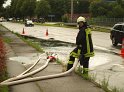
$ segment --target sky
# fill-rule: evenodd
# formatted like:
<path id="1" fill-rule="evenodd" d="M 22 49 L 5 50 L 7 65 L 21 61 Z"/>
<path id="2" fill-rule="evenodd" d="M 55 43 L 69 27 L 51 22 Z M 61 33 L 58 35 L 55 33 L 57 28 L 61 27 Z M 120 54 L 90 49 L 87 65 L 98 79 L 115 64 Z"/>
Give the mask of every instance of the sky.
<path id="1" fill-rule="evenodd" d="M 5 7 L 7 6 L 10 5 L 11 0 L 7 0 L 5 4 L 2 5 Z"/>

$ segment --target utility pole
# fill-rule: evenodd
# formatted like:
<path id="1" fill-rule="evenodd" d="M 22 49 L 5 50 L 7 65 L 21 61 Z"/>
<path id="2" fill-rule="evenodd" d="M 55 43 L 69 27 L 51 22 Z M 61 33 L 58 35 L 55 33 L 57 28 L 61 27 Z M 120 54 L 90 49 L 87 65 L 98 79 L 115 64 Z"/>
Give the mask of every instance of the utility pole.
<path id="1" fill-rule="evenodd" d="M 73 10 L 74 12 L 73 0 L 71 0 L 71 22 L 73 22 Z"/>

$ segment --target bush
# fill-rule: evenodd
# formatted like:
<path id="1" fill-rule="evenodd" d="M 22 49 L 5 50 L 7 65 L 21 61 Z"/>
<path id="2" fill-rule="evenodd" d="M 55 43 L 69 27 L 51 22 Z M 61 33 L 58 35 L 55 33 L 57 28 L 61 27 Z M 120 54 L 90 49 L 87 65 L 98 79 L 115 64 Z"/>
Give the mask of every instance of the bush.
<path id="1" fill-rule="evenodd" d="M 63 15 L 62 18 L 62 22 L 68 22 L 69 19 L 67 15 Z"/>
<path id="2" fill-rule="evenodd" d="M 4 80 L 6 75 L 6 61 L 5 63 L 6 59 L 6 53 L 4 45 L 2 38 L 0 38 L 0 82 Z"/>

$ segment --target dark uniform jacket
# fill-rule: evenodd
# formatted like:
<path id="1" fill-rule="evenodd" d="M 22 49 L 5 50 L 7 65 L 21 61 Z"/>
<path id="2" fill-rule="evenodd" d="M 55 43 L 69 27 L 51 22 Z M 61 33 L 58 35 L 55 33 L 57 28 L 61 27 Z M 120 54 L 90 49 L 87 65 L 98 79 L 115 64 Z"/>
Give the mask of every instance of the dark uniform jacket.
<path id="1" fill-rule="evenodd" d="M 85 54 L 89 51 L 87 50 L 90 49 L 90 52 L 93 52 L 93 45 L 92 41 L 91 34 L 88 34 L 88 36 L 89 40 L 88 38 L 89 41 L 88 40 L 87 42 L 86 35 L 86 29 L 88 28 L 85 27 L 81 27 L 83 28 L 79 28 L 79 31 L 76 38 L 76 44 L 80 49 L 81 47 L 81 54 Z M 89 48 L 88 49 L 87 46 L 88 42 L 89 42 Z"/>

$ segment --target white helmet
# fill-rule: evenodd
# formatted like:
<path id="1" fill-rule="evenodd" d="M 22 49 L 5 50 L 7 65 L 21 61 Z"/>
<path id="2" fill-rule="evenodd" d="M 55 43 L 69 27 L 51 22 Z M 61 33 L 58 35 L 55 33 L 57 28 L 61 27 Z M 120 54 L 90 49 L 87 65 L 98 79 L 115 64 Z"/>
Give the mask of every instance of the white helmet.
<path id="1" fill-rule="evenodd" d="M 77 23 L 82 22 L 86 22 L 86 19 L 84 17 L 81 16 L 77 19 Z"/>

